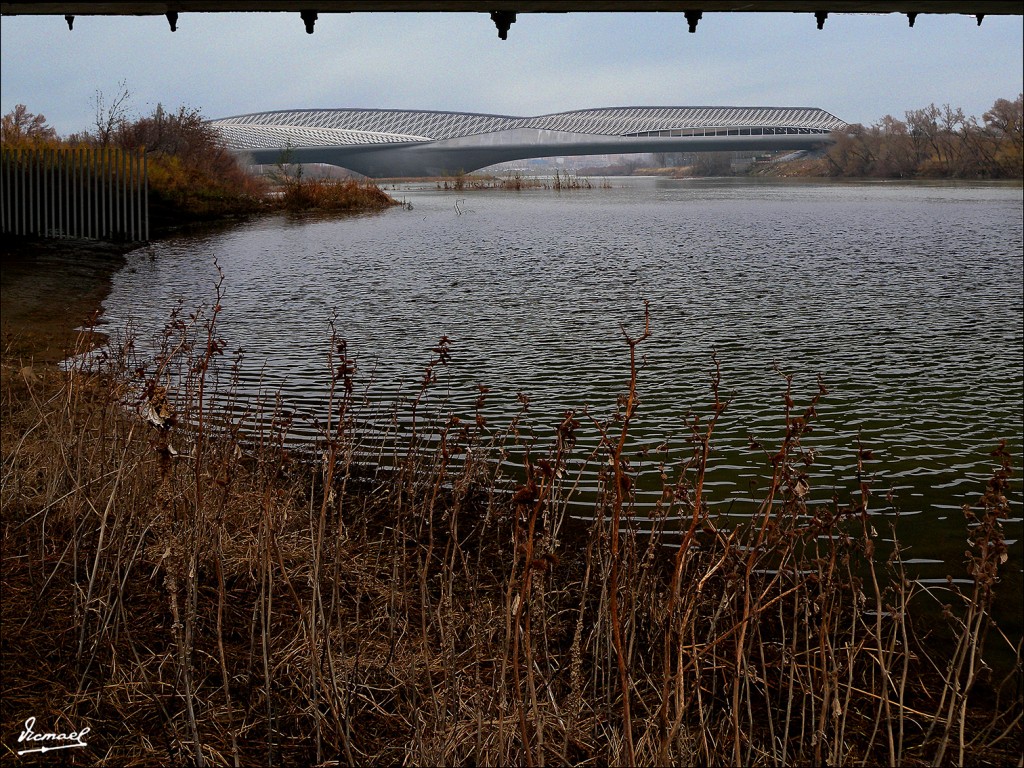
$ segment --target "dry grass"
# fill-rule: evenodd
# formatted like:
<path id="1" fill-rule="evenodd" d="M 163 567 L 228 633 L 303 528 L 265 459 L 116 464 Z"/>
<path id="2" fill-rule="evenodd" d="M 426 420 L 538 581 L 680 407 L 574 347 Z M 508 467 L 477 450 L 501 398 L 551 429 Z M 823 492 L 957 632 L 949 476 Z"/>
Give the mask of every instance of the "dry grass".
<path id="1" fill-rule="evenodd" d="M 210 312 L 171 317 L 157 358 L 143 361 L 129 342 L 62 375 L 26 380 L 5 356 L 3 371 L 3 696 L 0 702 L 4 734 L 13 734 L 30 715 L 46 730 L 90 726 L 89 747 L 65 752 L 69 760 L 110 765 L 461 764 L 929 764 L 1018 761 L 1021 738 L 1020 638 L 1005 638 L 991 620 L 992 587 L 1006 553 L 999 520 L 1008 513 L 1008 455 L 965 519 L 973 544 L 968 588 L 930 591 L 906 578 L 899 553 L 877 558 L 869 478 L 827 508 L 805 504 L 814 457 L 800 446 L 825 387 L 798 408 L 787 385 L 781 444 L 764 448 L 766 492 L 758 514 L 742 528 L 715 518 L 704 503 L 703 484 L 718 417 L 727 407 L 713 369 L 709 412 L 691 419 L 691 447 L 680 466 L 662 465 L 664 492 L 645 531 L 636 522 L 632 487 L 640 461 L 629 438 L 641 380 L 635 358 L 651 328 L 623 336 L 632 371 L 613 419 L 599 424 L 584 413 L 566 413 L 550 445 L 527 444 L 515 421 L 499 429 L 478 412 L 449 416 L 424 400 L 449 357 L 446 338 L 434 349 L 418 395 L 403 406 L 411 416 L 402 455 L 386 467 L 359 459 L 383 437 L 355 426 L 359 381 L 343 340 L 328 350 L 332 382 L 316 448 L 299 457 L 285 447 L 291 416 L 273 401 L 256 416 L 232 387 L 231 360 L 216 328 L 220 296 Z M 566 502 L 583 459 L 602 479 L 590 524 L 569 519 Z M 915 630 L 933 598 L 944 604 L 949 642 L 920 641 Z M 581 456 L 574 437 L 586 421 L 604 437 L 597 453 Z M 1018 663 L 997 674 L 985 662 L 993 643 L 1007 647 Z M 238 406 L 229 416 L 208 408 L 216 367 L 224 373 L 216 395 Z M 504 470 L 500 456 L 523 456 L 517 472 Z"/>
<path id="2" fill-rule="evenodd" d="M 594 185 L 589 178 L 572 172 L 556 169 L 553 176 L 527 176 L 517 171 L 509 172 L 499 176 L 473 175 L 461 174 L 436 180 L 435 185 L 437 189 L 462 191 L 469 190 L 496 190 L 519 191 L 530 189 L 539 189 L 561 191 L 570 190 L 593 189 Z M 605 179 L 597 185 L 601 188 L 610 188 L 610 184 Z"/>
<path id="3" fill-rule="evenodd" d="M 304 211 L 315 210 L 328 212 L 343 211 L 366 211 L 379 210 L 400 204 L 375 184 L 353 180 L 319 179 L 299 176 L 284 178 L 278 203 L 287 211 Z"/>

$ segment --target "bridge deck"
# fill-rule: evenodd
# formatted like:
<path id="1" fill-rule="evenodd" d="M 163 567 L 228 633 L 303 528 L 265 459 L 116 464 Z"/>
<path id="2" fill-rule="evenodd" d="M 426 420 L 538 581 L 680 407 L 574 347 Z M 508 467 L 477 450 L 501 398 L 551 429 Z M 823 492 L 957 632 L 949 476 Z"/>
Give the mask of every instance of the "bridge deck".
<path id="1" fill-rule="evenodd" d="M 80 0 L 51 1 L 47 0 L 4 0 L 0 5 L 3 14 L 88 15 L 92 14 L 123 15 L 205 12 L 236 12 L 243 11 L 298 12 L 314 9 L 320 13 L 345 12 L 492 12 L 497 11 L 527 13 L 573 12 L 682 12 L 696 10 L 706 13 L 729 12 L 777 13 L 783 12 L 810 13 L 825 11 L 832 13 L 943 13 L 1024 15 L 1024 3 L 1020 0 L 758 0 L 754 2 L 747 0 L 314 0 L 174 0 L 168 3 L 149 0 L 125 0 L 121 2 Z"/>

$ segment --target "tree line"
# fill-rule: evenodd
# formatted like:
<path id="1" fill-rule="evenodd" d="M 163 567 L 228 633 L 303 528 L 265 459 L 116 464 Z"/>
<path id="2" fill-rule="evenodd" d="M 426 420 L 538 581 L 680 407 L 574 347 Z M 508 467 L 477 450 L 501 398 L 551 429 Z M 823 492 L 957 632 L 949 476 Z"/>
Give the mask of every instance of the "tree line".
<path id="1" fill-rule="evenodd" d="M 1014 100 L 998 99 L 980 120 L 965 115 L 962 109 L 932 104 L 927 107 L 906 112 L 904 121 L 887 115 L 873 125 L 852 124 L 844 131 L 833 134 L 834 143 L 825 154 L 822 168 L 824 175 L 852 177 L 905 178 L 1021 178 L 1024 173 L 1024 93 Z"/>
<path id="2" fill-rule="evenodd" d="M 999 98 L 981 119 L 965 115 L 962 109 L 932 104 L 927 107 L 906 112 L 903 120 L 887 115 L 871 125 L 852 124 L 830 136 L 834 143 L 820 156 L 766 170 L 770 174 L 777 172 L 787 175 L 848 177 L 1000 179 L 1024 177 L 1024 98 L 1023 94 L 1012 100 Z M 689 176 L 719 176 L 737 174 L 730 164 L 733 158 L 749 157 L 751 153 L 713 152 L 691 153 L 652 153 L 653 167 L 684 169 Z M 749 171 L 758 174 L 767 172 L 763 165 Z"/>

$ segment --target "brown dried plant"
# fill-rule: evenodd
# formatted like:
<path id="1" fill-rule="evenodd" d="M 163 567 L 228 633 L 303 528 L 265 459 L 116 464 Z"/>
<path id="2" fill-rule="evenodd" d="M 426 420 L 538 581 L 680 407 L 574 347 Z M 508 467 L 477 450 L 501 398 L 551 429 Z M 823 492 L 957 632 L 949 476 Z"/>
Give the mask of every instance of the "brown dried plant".
<path id="1" fill-rule="evenodd" d="M 88 747 L 67 754 L 82 763 L 133 765 L 589 764 L 929 764 L 1016 760 L 1021 737 L 1020 638 L 1007 635 L 993 620 L 994 587 L 1009 554 L 1001 527 L 1016 492 L 1005 447 L 982 500 L 966 509 L 969 587 L 926 588 L 908 573 L 892 520 L 874 514 L 869 449 L 855 445 L 858 485 L 823 500 L 814 474 L 816 455 L 802 444 L 828 391 L 822 383 L 802 407 L 786 374 L 777 444 L 750 440 L 764 458 L 764 495 L 748 518 L 714 511 L 706 492 L 717 424 L 728 407 L 717 356 L 712 359 L 709 407 L 687 417 L 691 445 L 674 466 L 665 446 L 646 446 L 633 429 L 643 406 L 643 343 L 657 331 L 646 306 L 640 334 L 622 333 L 630 369 L 615 413 L 605 421 L 571 410 L 553 425 L 549 442 L 536 437 L 527 396 L 507 426 L 489 423 L 483 386 L 471 414 L 454 413 L 445 396 L 443 371 L 451 362 L 451 341 L 440 339 L 417 391 L 400 403 L 371 403 L 349 344 L 335 335 L 327 352 L 325 409 L 295 437 L 298 418 L 277 393 L 243 393 L 238 382 L 244 359 L 219 336 L 220 286 L 209 309 L 173 313 L 153 354 L 130 335 L 44 379 L 22 377 L 5 356 L 2 374 L 3 732 L 10 735 L 26 718 L 93 729 Z M 635 492 L 649 463 L 661 479 L 661 498 L 641 515 Z M 587 518 L 575 514 L 586 476 L 600 478 Z M 947 640 L 914 631 L 946 612 Z M 893 542 L 882 551 L 876 528 L 887 528 Z"/>

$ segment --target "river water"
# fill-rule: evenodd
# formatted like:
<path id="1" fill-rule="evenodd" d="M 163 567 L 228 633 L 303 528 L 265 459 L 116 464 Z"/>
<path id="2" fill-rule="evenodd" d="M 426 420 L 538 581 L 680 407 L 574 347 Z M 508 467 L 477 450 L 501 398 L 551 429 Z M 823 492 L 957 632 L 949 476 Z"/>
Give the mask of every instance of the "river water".
<path id="1" fill-rule="evenodd" d="M 435 408 L 471 418 L 479 385 L 490 387 L 484 411 L 495 429 L 520 410 L 519 392 L 530 396 L 526 428 L 545 440 L 567 408 L 584 409 L 598 421 L 611 417 L 629 372 L 622 327 L 636 336 L 643 328 L 644 302 L 649 302 L 651 337 L 639 347 L 643 355 L 635 449 L 668 441 L 670 461 L 688 454 L 686 413 L 709 414 L 712 353 L 721 363 L 721 390 L 731 400 L 718 431 L 709 488 L 716 510 L 743 515 L 765 475 L 765 455 L 749 448 L 750 436 L 770 447 L 783 436 L 783 372 L 793 376 L 793 400 L 805 406 L 822 378 L 830 391 L 820 406 L 818 427 L 805 441 L 818 455 L 809 477 L 815 504 L 856 489 L 857 440 L 873 453 L 874 508 L 880 520 L 899 512 L 901 539 L 913 545 L 907 556 L 924 580 L 961 575 L 966 536 L 961 506 L 979 497 L 994 465 L 989 452 L 1005 438 L 1020 470 L 1024 427 L 1024 210 L 1021 187 L 981 184 L 645 179 L 616 179 L 592 189 L 458 192 L 412 185 L 391 191 L 409 205 L 377 214 L 335 218 L 268 218 L 211 234 L 167 240 L 130 256 L 106 303 L 105 320 L 113 330 L 131 320 L 144 338 L 157 332 L 178 300 L 188 308 L 214 302 L 215 258 L 225 276 L 220 332 L 231 348 L 244 347 L 243 388 L 276 394 L 297 414 L 295 438 L 313 437 L 312 419 L 324 411 L 331 318 L 357 360 L 359 380 L 376 404 L 413 396 L 439 336 L 449 337 L 453 357 L 430 396 Z M 1014 541 L 1009 578 L 1020 594 L 1022 513 L 1019 475 L 1006 534 Z M 649 460 L 639 502 L 658 496 L 654 463 Z M 594 474 L 587 471 L 577 505 L 584 515 Z M 595 444 L 597 431 L 583 418 L 581 442 Z"/>

